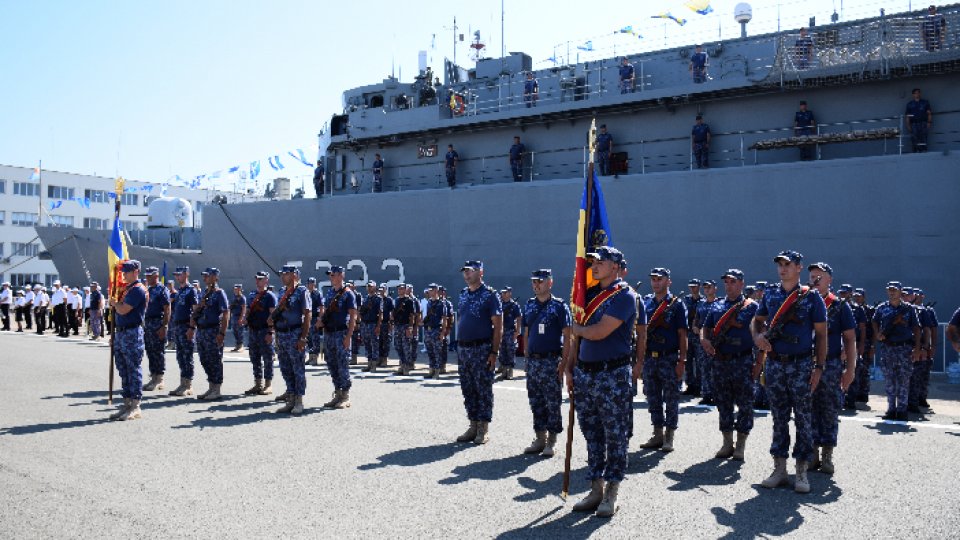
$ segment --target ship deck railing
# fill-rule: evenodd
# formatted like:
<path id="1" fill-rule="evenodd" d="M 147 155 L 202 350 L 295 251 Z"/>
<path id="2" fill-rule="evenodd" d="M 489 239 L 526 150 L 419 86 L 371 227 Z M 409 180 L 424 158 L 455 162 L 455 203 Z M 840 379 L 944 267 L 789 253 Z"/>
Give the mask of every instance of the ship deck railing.
<path id="1" fill-rule="evenodd" d="M 694 84 L 686 62 L 692 49 L 684 48 L 629 58 L 635 67 L 635 84 L 622 97 L 617 58 L 554 67 L 538 72 L 540 91 L 534 105 L 523 95 L 524 73 L 505 74 L 485 83 L 454 84 L 439 90 L 437 98 L 419 105 L 438 107 L 440 119 L 466 119 L 530 107 L 532 113 L 566 107 L 573 101 L 639 101 L 676 92 L 680 94 L 736 92 L 746 86 L 781 87 L 834 85 L 867 78 L 943 73 L 960 69 L 960 9 L 954 6 L 940 13 L 947 26 L 932 38 L 929 34 L 931 19 L 927 14 L 886 16 L 857 23 L 812 27 L 809 32 L 814 45 L 808 56 L 798 44 L 799 32 L 789 31 L 758 36 L 740 48 L 728 50 L 722 43 L 705 46 L 710 57 L 706 82 Z M 384 113 L 402 113 L 411 107 L 385 104 Z M 745 56 L 737 50 L 765 51 L 758 55 Z M 653 60 L 659 61 L 657 69 L 646 65 Z"/>
<path id="2" fill-rule="evenodd" d="M 694 170 L 695 162 L 690 134 L 631 140 L 615 140 L 614 153 L 625 153 L 627 170 L 618 170 L 615 174 L 646 174 L 673 171 Z M 910 138 L 904 115 L 892 115 L 833 122 L 820 122 L 815 125 L 816 135 L 885 130 L 895 130 L 897 135 L 873 139 L 850 137 L 846 144 L 859 145 L 856 152 L 848 156 L 832 157 L 824 154 L 822 145 L 816 145 L 815 159 L 842 159 L 846 157 L 866 157 L 884 155 L 901 155 L 910 151 Z M 713 130 L 710 161 L 712 168 L 749 166 L 763 163 L 759 151 L 750 147 L 764 140 L 792 137 L 795 132 L 793 126 L 779 126 L 750 130 Z M 585 176 L 589 153 L 586 146 L 571 146 L 542 151 L 534 150 L 526 153 L 522 170 L 522 181 L 544 181 Z M 434 162 L 385 168 L 383 180 L 385 191 L 401 191 L 447 187 L 443 159 Z M 470 170 L 470 175 L 458 171 L 458 184 L 483 184 L 504 183 L 513 180 L 507 154 L 468 156 L 462 148 L 459 171 Z M 958 122 L 942 121 L 948 117 L 960 115 L 960 109 L 934 112 L 934 128 L 929 135 L 929 152 L 960 150 L 960 130 L 956 129 Z M 358 186 L 334 191 L 334 195 L 372 191 L 372 168 L 350 171 L 358 180 Z M 767 162 L 799 161 L 799 155 L 794 153 L 795 159 L 784 160 L 782 153 L 796 148 L 779 148 L 768 152 L 780 157 Z"/>

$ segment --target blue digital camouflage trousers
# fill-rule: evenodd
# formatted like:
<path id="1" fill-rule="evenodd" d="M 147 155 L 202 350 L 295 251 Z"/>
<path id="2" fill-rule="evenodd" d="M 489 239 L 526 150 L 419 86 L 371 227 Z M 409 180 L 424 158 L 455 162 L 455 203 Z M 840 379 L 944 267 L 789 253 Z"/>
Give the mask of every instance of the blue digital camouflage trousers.
<path id="1" fill-rule="evenodd" d="M 361 325 L 356 324 L 352 337 L 351 342 L 351 351 L 352 355 L 359 355 L 360 347 L 362 343 L 362 334 Z"/>
<path id="2" fill-rule="evenodd" d="M 144 319 L 144 346 L 148 359 L 149 371 L 151 375 L 162 375 L 165 371 L 165 359 L 164 355 L 165 347 L 165 339 L 161 339 L 157 333 L 162 326 L 162 318 Z"/>
<path id="3" fill-rule="evenodd" d="M 648 403 L 648 408 L 653 426 L 674 429 L 678 428 L 679 389 L 676 368 L 678 360 L 678 353 L 671 353 L 655 359 L 648 354 L 644 362 L 642 371 L 643 391 Z"/>
<path id="4" fill-rule="evenodd" d="M 419 350 L 419 343 L 418 328 L 414 325 L 411 337 L 407 341 L 408 347 L 406 355 L 406 359 L 407 363 L 410 367 L 414 366 L 418 358 Z"/>
<path id="5" fill-rule="evenodd" d="M 189 330 L 189 322 L 174 323 L 173 328 L 174 341 L 176 345 L 176 356 L 181 378 L 193 380 L 194 375 L 194 355 L 195 340 L 187 339 L 187 330 Z"/>
<path id="6" fill-rule="evenodd" d="M 286 391 L 297 396 L 305 395 L 306 386 L 305 363 L 305 351 L 301 352 L 297 348 L 297 344 L 300 337 L 300 328 L 293 331 L 277 332 L 277 352 L 281 374 L 286 384 Z"/>
<path id="7" fill-rule="evenodd" d="M 754 422 L 753 412 L 754 408 L 754 382 L 752 376 L 754 360 L 751 350 L 742 355 L 728 359 L 713 358 L 712 365 L 713 394 L 719 415 L 719 427 L 721 432 L 731 432 L 735 430 L 740 433 L 748 434 L 752 429 Z M 733 411 L 736 406 L 736 417 Z"/>
<path id="8" fill-rule="evenodd" d="M 489 365 L 488 360 L 492 349 L 490 342 L 474 346 L 458 346 L 458 371 L 465 409 L 469 420 L 473 421 L 490 422 L 492 417 L 494 399 L 493 392 L 494 371 Z"/>
<path id="9" fill-rule="evenodd" d="M 239 324 L 239 314 L 235 315 L 231 315 L 229 321 L 235 341 L 235 346 L 239 347 L 243 345 L 244 340 L 245 328 Z"/>
<path id="10" fill-rule="evenodd" d="M 812 400 L 812 422 L 813 442 L 814 446 L 822 446 L 837 447 L 839 421 L 838 417 L 843 405 L 843 394 L 840 384 L 845 362 L 840 357 L 827 360 L 817 387 L 813 393 Z"/>
<path id="11" fill-rule="evenodd" d="M 449 336 L 442 340 L 441 345 L 441 366 L 445 366 L 448 362 L 448 354 L 450 347 L 450 340 Z"/>
<path id="12" fill-rule="evenodd" d="M 698 341 L 696 358 L 697 370 L 700 376 L 701 390 L 701 395 L 705 398 L 711 398 L 715 399 L 716 395 L 713 368 L 715 362 L 715 358 L 707 354 Z"/>
<path id="13" fill-rule="evenodd" d="M 121 381 L 121 394 L 123 398 L 140 400 L 142 396 L 142 376 L 141 365 L 144 352 L 144 336 L 142 326 L 117 331 L 114 336 L 113 343 L 115 364 Z"/>
<path id="14" fill-rule="evenodd" d="M 561 402 L 562 400 L 561 381 L 557 371 L 560 358 L 559 355 L 551 358 L 528 359 L 526 386 L 528 394 L 528 399 L 533 417 L 533 427 L 535 432 L 548 431 L 555 434 L 562 432 Z"/>
<path id="15" fill-rule="evenodd" d="M 323 346 L 323 336 L 324 334 L 322 329 L 318 329 L 312 321 L 311 323 L 308 335 L 308 342 L 306 350 L 309 354 L 320 354 Z"/>
<path id="16" fill-rule="evenodd" d="M 275 348 L 273 343 L 267 344 L 265 340 L 270 330 L 266 327 L 262 328 L 250 328 L 248 334 L 248 353 L 252 366 L 254 378 L 258 380 L 264 379 L 270 382 L 273 378 L 273 359 L 275 352 Z"/>
<path id="17" fill-rule="evenodd" d="M 773 435 L 770 452 L 773 457 L 786 458 L 790 456 L 801 461 L 810 461 L 813 456 L 813 437 L 811 423 L 812 395 L 810 389 L 810 380 L 813 363 L 811 356 L 786 361 L 771 359 L 767 359 L 765 366 L 765 376 L 766 392 L 770 405 L 771 414 L 773 421 Z M 790 428 L 791 412 L 796 426 L 796 440 L 790 455 Z"/>
<path id="18" fill-rule="evenodd" d="M 217 336 L 219 332 L 219 325 L 211 328 L 198 329 L 196 334 L 197 342 L 197 349 L 201 364 L 207 376 L 208 382 L 212 384 L 223 384 L 223 346 L 217 344 Z"/>
<path id="19" fill-rule="evenodd" d="M 883 371 L 888 405 L 888 411 L 895 411 L 901 413 L 907 413 L 910 381 L 913 369 L 911 354 L 913 347 L 909 344 L 891 347 L 879 342 L 877 351 L 880 357 L 881 367 Z"/>
<path id="20" fill-rule="evenodd" d="M 688 341 L 687 356 L 685 364 L 685 373 L 684 377 L 687 387 L 700 391 L 701 389 L 701 374 L 698 368 L 698 351 L 700 348 L 699 339 L 695 339 L 691 333 Z"/>
<path id="21" fill-rule="evenodd" d="M 632 410 L 632 370 L 629 364 L 612 370 L 589 373 L 577 367 L 574 371 L 574 402 L 581 430 L 586 442 L 588 457 L 587 479 L 591 481 L 601 478 L 609 482 L 619 482 L 623 481 L 628 462 L 627 450 L 629 445 Z"/>
<path id="22" fill-rule="evenodd" d="M 848 401 L 855 401 L 864 402 L 868 401 L 870 389 L 870 363 L 866 356 L 858 356 L 854 380 L 848 390 L 846 397 Z"/>
<path id="23" fill-rule="evenodd" d="M 326 331 L 324 339 L 325 362 L 331 376 L 335 390 L 349 390 L 351 387 L 351 381 L 349 368 L 350 356 L 350 348 L 343 345 L 344 338 L 347 334 L 347 330 L 341 330 L 337 331 Z"/>
<path id="24" fill-rule="evenodd" d="M 378 361 L 380 348 L 379 343 L 379 335 L 376 322 L 362 322 L 360 325 L 361 336 L 368 362 L 374 362 Z"/>
<path id="25" fill-rule="evenodd" d="M 440 338 L 441 329 L 425 327 L 425 344 L 427 351 L 429 362 L 429 368 L 436 370 L 440 369 L 442 362 L 442 341 Z"/>
<path id="26" fill-rule="evenodd" d="M 380 358 L 387 358 L 389 355 L 391 344 L 392 345 L 390 324 L 384 321 L 381 326 L 378 345 L 379 345 L 379 354 Z"/>
<path id="27" fill-rule="evenodd" d="M 505 368 L 514 368 L 517 345 L 516 335 L 515 330 L 512 329 L 508 330 L 504 330 L 502 335 L 498 358 L 499 366 Z"/>
<path id="28" fill-rule="evenodd" d="M 407 330 L 411 326 L 407 324 L 395 325 L 394 326 L 394 337 L 393 342 L 394 346 L 397 351 L 400 365 L 413 366 L 415 361 L 407 359 L 410 358 L 410 343 L 411 339 L 407 336 Z"/>
<path id="29" fill-rule="evenodd" d="M 920 400 L 926 400 L 932 366 L 933 364 L 932 360 L 925 360 L 913 363 L 911 375 L 910 386 L 908 394 L 908 403 L 910 407 L 919 406 Z"/>

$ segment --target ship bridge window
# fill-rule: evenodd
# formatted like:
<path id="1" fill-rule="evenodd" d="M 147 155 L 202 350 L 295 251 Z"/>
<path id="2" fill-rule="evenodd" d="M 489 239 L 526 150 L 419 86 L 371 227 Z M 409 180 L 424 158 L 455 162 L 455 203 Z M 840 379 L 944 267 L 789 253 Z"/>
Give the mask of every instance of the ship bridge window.
<path id="1" fill-rule="evenodd" d="M 384 99 L 382 95 L 372 95 L 369 100 L 369 107 L 376 108 L 383 107 L 384 103 Z"/>
<path id="2" fill-rule="evenodd" d="M 346 115 L 334 115 L 331 121 L 331 135 L 334 136 L 343 135 L 347 134 L 348 116 Z"/>

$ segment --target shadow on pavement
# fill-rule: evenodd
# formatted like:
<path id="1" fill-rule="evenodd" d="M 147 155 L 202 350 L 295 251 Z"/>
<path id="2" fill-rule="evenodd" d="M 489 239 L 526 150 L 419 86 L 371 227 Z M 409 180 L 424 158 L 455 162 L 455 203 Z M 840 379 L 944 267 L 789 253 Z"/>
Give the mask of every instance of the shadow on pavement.
<path id="1" fill-rule="evenodd" d="M 917 432 L 917 429 L 907 424 L 899 422 L 882 421 L 874 425 L 866 425 L 865 428 L 876 431 L 879 435 L 892 435 L 904 433 L 913 433 Z"/>
<path id="2" fill-rule="evenodd" d="M 424 465 L 448 459 L 457 453 L 471 448 L 473 444 L 462 444 L 450 442 L 436 445 L 403 449 L 379 456 L 377 462 L 358 466 L 358 470 L 367 471 L 391 466 L 412 467 Z"/>
<path id="3" fill-rule="evenodd" d="M 568 506 L 559 506 L 531 522 L 516 529 L 502 533 L 495 538 L 502 539 L 553 538 L 586 538 L 610 521 L 606 519 L 593 517 L 590 513 L 571 512 L 572 503 Z M 556 519 L 546 521 L 556 515 L 560 516 Z"/>
<path id="4" fill-rule="evenodd" d="M 9 435 L 26 435 L 73 428 L 86 427 L 109 422 L 108 418 L 98 418 L 96 419 L 80 420 L 57 423 L 39 424 L 9 427 L 0 428 L 0 436 Z"/>
<path id="5" fill-rule="evenodd" d="M 692 465 L 682 472 L 672 471 L 665 472 L 664 476 L 677 483 L 667 488 L 671 491 L 687 491 L 705 486 L 713 486 L 728 485 L 738 481 L 741 476 L 739 472 L 744 462 L 740 461 L 714 458 L 703 462 Z"/>
<path id="6" fill-rule="evenodd" d="M 451 473 L 453 476 L 439 480 L 440 484 L 448 485 L 461 483 L 471 479 L 484 480 L 501 480 L 522 473 L 530 466 L 544 459 L 537 455 L 520 454 L 503 458 L 474 462 L 455 467 Z"/>
<path id="7" fill-rule="evenodd" d="M 558 502 L 563 500 L 559 498 L 562 486 L 562 472 L 558 472 L 547 480 L 541 481 L 531 477 L 525 476 L 518 477 L 518 484 L 528 491 L 513 498 L 515 501 L 522 502 L 537 500 L 556 495 Z M 586 492 L 590 486 L 584 479 L 586 475 L 586 467 L 577 470 L 571 471 L 571 482 L 569 495 L 571 499 L 576 499 L 575 495 Z"/>
<path id="8" fill-rule="evenodd" d="M 289 414 L 277 414 L 271 409 L 265 409 L 248 415 L 224 417 L 205 417 L 192 420 L 187 424 L 172 426 L 172 429 L 200 428 L 199 429 L 209 428 L 232 427 L 257 423 L 262 421 L 285 420 L 289 420 L 298 418 Z M 326 411 L 320 407 L 314 408 L 305 408 L 303 413 L 300 417 L 305 417 L 315 413 L 321 413 Z M 204 413 L 209 411 L 194 411 L 197 413 Z"/>
<path id="9" fill-rule="evenodd" d="M 632 454 L 628 454 L 628 462 L 626 474 L 643 474 L 648 472 L 657 466 L 668 454 L 656 449 L 652 450 L 642 449 Z"/>
<path id="10" fill-rule="evenodd" d="M 89 391 L 71 392 L 60 395 L 45 396 L 39 399 L 45 400 L 58 399 L 87 399 L 102 398 L 105 400 L 109 393 L 107 390 L 91 390 Z M 117 391 L 113 393 L 119 395 Z"/>
<path id="11" fill-rule="evenodd" d="M 797 530 L 805 520 L 799 511 L 799 506 L 815 506 L 828 504 L 838 501 L 843 491 L 833 482 L 832 478 L 811 472 L 808 476 L 811 484 L 811 492 L 807 494 L 797 494 L 789 487 L 767 489 L 757 485 L 753 486 L 757 493 L 755 497 L 734 505 L 733 512 L 719 506 L 711 509 L 719 525 L 730 527 L 733 530 L 721 538 L 727 539 L 780 536 Z"/>

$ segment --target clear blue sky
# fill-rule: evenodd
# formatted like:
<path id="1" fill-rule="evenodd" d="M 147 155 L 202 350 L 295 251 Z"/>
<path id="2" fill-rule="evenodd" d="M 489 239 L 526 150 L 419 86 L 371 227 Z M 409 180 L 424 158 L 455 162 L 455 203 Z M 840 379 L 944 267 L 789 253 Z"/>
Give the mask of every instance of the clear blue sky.
<path id="1" fill-rule="evenodd" d="M 435 46 L 435 69 L 453 51 L 453 17 L 468 43 L 474 30 L 480 30 L 490 56 L 500 56 L 500 0 L 410 3 L 376 0 L 363 2 L 215 0 L 140 2 L 95 0 L 43 2 L 0 0 L 0 18 L 5 22 L 0 38 L 0 163 L 33 167 L 42 158 L 44 169 L 162 181 L 174 174 L 191 177 L 316 144 L 316 135 L 332 114 L 340 112 L 342 90 L 380 81 L 394 70 L 407 83 L 416 74 L 417 52 Z M 736 1 L 712 0 L 713 13 L 703 17 L 683 7 L 683 0 L 586 2 L 566 0 L 504 0 L 506 50 L 531 53 L 536 67 L 545 67 L 547 58 L 592 38 L 595 58 L 696 42 L 739 36 L 732 14 Z M 821 25 L 827 23 L 833 10 L 842 11 L 842 21 L 877 15 L 881 6 L 891 13 L 908 9 L 911 0 L 812 0 L 808 1 L 754 0 L 750 33 L 758 34 L 782 28 L 798 28 L 813 14 Z M 690 21 L 683 27 L 649 17 L 667 10 Z M 310 169 L 286 159 L 288 176 L 307 175 Z M 628 24 L 641 31 L 643 39 L 613 32 Z M 458 63 L 467 66 L 467 43 L 458 48 Z M 924 2 L 912 2 L 913 9 L 923 8 Z M 272 177 L 265 160 L 261 167 Z"/>

